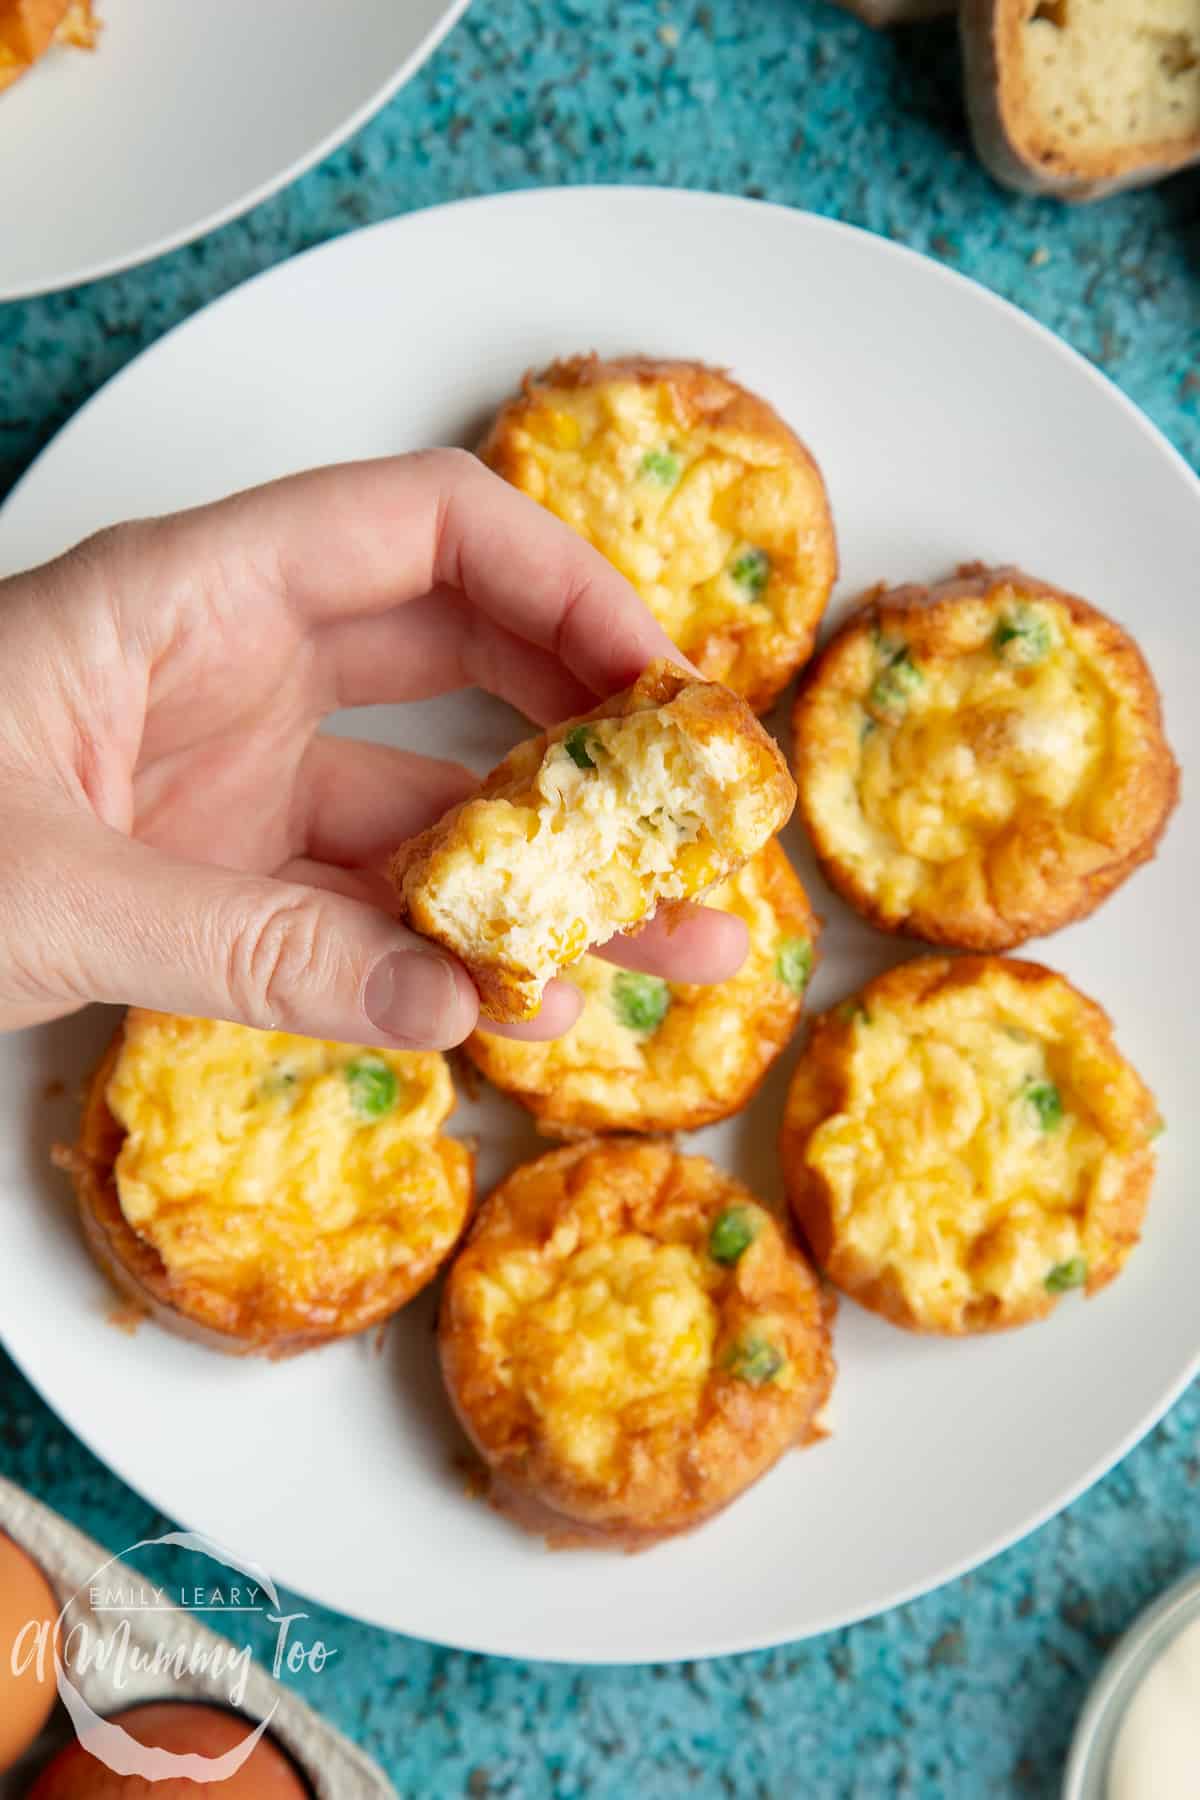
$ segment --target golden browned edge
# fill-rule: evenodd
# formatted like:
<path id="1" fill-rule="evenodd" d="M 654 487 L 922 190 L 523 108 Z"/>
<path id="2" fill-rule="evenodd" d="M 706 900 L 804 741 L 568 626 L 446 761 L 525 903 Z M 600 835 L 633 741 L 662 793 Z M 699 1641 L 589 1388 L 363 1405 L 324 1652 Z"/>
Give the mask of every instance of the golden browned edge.
<path id="1" fill-rule="evenodd" d="M 804 997 L 792 995 L 782 990 L 754 1011 L 759 1034 L 759 1055 L 736 1092 L 721 1100 L 642 1113 L 638 1122 L 625 1117 L 613 1119 L 603 1107 L 571 1106 L 553 1089 L 523 1086 L 509 1077 L 505 1044 L 485 1031 L 474 1032 L 461 1048 L 492 1084 L 527 1108 L 549 1135 L 565 1138 L 608 1132 L 662 1133 L 696 1129 L 741 1111 L 758 1091 L 793 1034 L 803 1011 Z M 777 839 L 771 839 L 760 854 L 763 862 L 763 887 L 783 934 L 804 932 L 813 946 L 813 971 L 820 961 L 819 940 L 822 922 L 813 911 L 807 893 Z"/>
<path id="2" fill-rule="evenodd" d="M 960 23 L 969 118 L 978 155 L 997 181 L 1022 193 L 1056 196 L 1067 201 L 1087 201 L 1157 181 L 1200 158 L 1200 134 L 1107 151 L 1081 150 L 1069 154 L 1055 145 L 1043 128 L 1029 97 L 1022 57 L 1021 30 L 1034 11 L 1034 0 L 961 0 Z"/>
<path id="3" fill-rule="evenodd" d="M 100 28 L 89 0 L 0 0 L 0 41 L 17 59 L 15 65 L 0 68 L 0 93 L 31 68 L 55 42 L 87 49 L 94 47 Z"/>
<path id="4" fill-rule="evenodd" d="M 821 1173 L 806 1162 L 806 1149 L 813 1131 L 827 1118 L 844 1110 L 850 1098 L 849 1066 L 855 1026 L 845 1010 L 855 1000 L 870 1008 L 918 1006 L 940 991 L 969 986 L 995 968 L 1030 986 L 1048 982 L 1067 987 L 1079 1003 L 1088 1033 L 1129 1066 L 1117 1048 L 1109 1015 L 1063 976 L 1034 961 L 994 956 L 921 957 L 887 971 L 864 986 L 857 994 L 817 1018 L 790 1084 L 780 1133 L 779 1152 L 787 1196 L 795 1221 L 816 1265 L 838 1289 L 897 1326 L 922 1335 L 957 1336 L 1017 1328 L 1052 1313 L 1061 1297 L 1042 1289 L 1022 1308 L 1003 1308 L 995 1296 L 967 1306 L 960 1330 L 929 1326 L 913 1308 L 891 1273 L 878 1274 L 875 1263 L 837 1244 L 831 1192 Z M 1155 1158 L 1149 1142 L 1128 1174 L 1113 1232 L 1116 1250 L 1108 1264 L 1090 1269 L 1085 1292 L 1090 1297 L 1114 1280 L 1138 1241 L 1155 1171 Z M 1140 1077 L 1149 1129 L 1156 1112 L 1155 1101 Z"/>
<path id="5" fill-rule="evenodd" d="M 537 1006 L 528 1004 L 520 981 L 500 955 L 473 959 L 438 934 L 435 922 L 420 905 L 420 890 L 440 849 L 465 807 L 481 797 L 486 799 L 516 779 L 532 779 L 550 745 L 559 741 L 577 725 L 663 707 L 688 688 L 702 689 L 714 735 L 732 730 L 751 739 L 772 771 L 791 794 L 787 812 L 775 829 L 781 830 L 795 803 L 795 787 L 780 748 L 755 718 L 745 702 L 719 684 L 699 682 L 665 659 L 651 663 L 634 684 L 592 709 L 519 744 L 486 778 L 476 793 L 449 810 L 435 824 L 400 846 L 391 858 L 386 872 L 398 898 L 398 916 L 461 960 L 479 992 L 482 1013 L 493 1021 L 510 1022 L 536 1016 Z M 659 917 L 668 918 L 685 902 L 665 902 L 656 909 Z M 741 861 L 730 862 L 726 876 L 741 866 Z"/>
<path id="6" fill-rule="evenodd" d="M 1137 643 L 1117 623 L 1082 599 L 1013 567 L 963 564 L 954 577 L 928 588 L 914 583 L 891 588 L 882 584 L 868 591 L 807 672 L 792 708 L 793 755 L 798 776 L 811 696 L 848 639 L 869 632 L 887 616 L 901 622 L 904 614 L 928 616 L 966 600 L 986 599 L 1008 584 L 1025 594 L 1061 604 L 1075 621 L 1099 628 L 1107 650 L 1118 656 L 1134 680 L 1143 712 L 1151 722 L 1161 752 L 1146 769 L 1146 825 L 1135 843 L 1105 866 L 1073 881 L 1062 893 L 1058 908 L 1049 907 L 1025 928 L 1007 926 L 998 917 L 993 927 L 971 930 L 944 923 L 935 910 L 918 907 L 900 917 L 889 916 L 852 870 L 842 866 L 808 805 L 804 780 L 798 778 L 798 809 L 828 883 L 851 906 L 882 932 L 915 936 L 928 943 L 978 951 L 1008 950 L 1089 915 L 1137 868 L 1154 857 L 1180 794 L 1180 772 L 1166 739 L 1157 685 Z"/>
<path id="7" fill-rule="evenodd" d="M 624 1146 L 644 1149 L 650 1140 L 634 1137 L 592 1137 L 559 1148 L 513 1170 L 481 1203 L 442 1294 L 438 1321 L 439 1353 L 446 1390 L 455 1416 L 485 1468 L 489 1504 L 511 1521 L 546 1540 L 555 1550 L 588 1547 L 636 1552 L 695 1529 L 727 1509 L 775 1465 L 788 1448 L 803 1448 L 829 1435 L 820 1415 L 828 1402 L 837 1374 L 831 1335 L 838 1297 L 821 1281 L 780 1220 L 772 1219 L 789 1264 L 813 1283 L 819 1313 L 813 1329 L 820 1333 L 820 1371 L 810 1390 L 808 1408 L 790 1445 L 784 1444 L 776 1456 L 719 1504 L 696 1512 L 683 1523 L 661 1525 L 580 1518 L 564 1508 L 561 1493 L 551 1498 L 534 1485 L 531 1468 L 536 1447 L 536 1426 L 529 1431 L 515 1454 L 506 1457 L 488 1449 L 461 1391 L 464 1366 L 469 1366 L 471 1346 L 461 1343 L 452 1323 L 455 1278 L 476 1239 L 490 1234 L 496 1209 L 507 1206 L 510 1182 L 543 1165 L 574 1164 L 598 1149 L 618 1157 Z M 763 1203 L 737 1179 L 718 1169 L 730 1186 L 761 1207 Z M 667 1140 L 662 1142 L 676 1161 L 708 1161 L 696 1156 L 686 1157 Z M 509 1218 L 508 1240 L 519 1241 L 521 1233 Z M 741 1407 L 753 1405 L 754 1394 L 740 1396 Z"/>
<path id="8" fill-rule="evenodd" d="M 830 565 L 824 592 L 802 638 L 794 640 L 791 649 L 778 656 L 755 655 L 756 677 L 746 683 L 727 681 L 755 712 L 765 713 L 794 674 L 810 656 L 822 616 L 838 574 L 838 547 L 822 471 L 807 447 L 765 399 L 734 382 L 724 369 L 684 359 L 654 359 L 639 354 L 607 360 L 593 353 L 556 360 L 539 373 L 526 372 L 519 392 L 501 407 L 478 451 L 483 462 L 515 486 L 517 477 L 510 435 L 529 405 L 554 388 L 570 391 L 622 381 L 667 385 L 683 429 L 701 425 L 773 441 L 806 470 L 820 499 L 823 522 L 822 541 Z M 716 627 L 687 653 L 702 675 L 716 678 L 732 634 Z"/>
<path id="9" fill-rule="evenodd" d="M 58 1159 L 74 1182 L 83 1237 L 92 1255 L 114 1286 L 166 1331 L 230 1355 L 264 1354 L 278 1360 L 381 1324 L 429 1282 L 454 1248 L 422 1265 L 414 1280 L 410 1269 L 403 1284 L 363 1298 L 360 1304 L 334 1321 L 291 1332 L 266 1329 L 249 1308 L 195 1282 L 177 1282 L 155 1249 L 132 1228 L 121 1209 L 114 1168 L 125 1134 L 106 1102 L 107 1087 L 124 1040 L 122 1023 L 86 1085 L 78 1144 Z M 458 1140 L 444 1138 L 437 1142 L 449 1177 L 465 1195 L 463 1233 L 468 1228 L 474 1157 Z"/>

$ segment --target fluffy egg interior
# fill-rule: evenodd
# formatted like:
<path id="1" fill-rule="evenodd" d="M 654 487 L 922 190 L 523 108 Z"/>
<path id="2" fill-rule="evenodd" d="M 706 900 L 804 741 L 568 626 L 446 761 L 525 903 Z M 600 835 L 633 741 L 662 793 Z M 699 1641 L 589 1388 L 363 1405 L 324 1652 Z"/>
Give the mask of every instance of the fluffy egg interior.
<path id="1" fill-rule="evenodd" d="M 539 984 L 578 959 L 587 948 L 650 916 L 660 902 L 690 897 L 709 887 L 732 861 L 761 842 L 761 799 L 745 781 L 744 750 L 738 739 L 694 737 L 669 704 L 661 709 L 587 722 L 549 746 L 531 784 L 467 803 L 421 897 L 438 935 L 469 955 L 476 944 L 493 945 L 508 965 Z"/>

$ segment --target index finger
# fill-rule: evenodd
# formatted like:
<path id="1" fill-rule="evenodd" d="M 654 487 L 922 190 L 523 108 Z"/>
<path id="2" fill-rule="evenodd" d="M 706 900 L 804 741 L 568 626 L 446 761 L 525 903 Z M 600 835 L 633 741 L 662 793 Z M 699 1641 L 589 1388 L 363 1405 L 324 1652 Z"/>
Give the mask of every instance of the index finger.
<path id="1" fill-rule="evenodd" d="M 459 591 L 470 605 L 517 636 L 556 656 L 591 692 L 604 697 L 634 680 L 651 660 L 662 657 L 690 667 L 623 577 L 577 534 L 462 450 L 436 450 L 303 472 L 171 520 L 174 550 L 194 563 L 236 568 L 241 585 L 266 582 L 313 626 L 383 612 L 442 587 Z"/>

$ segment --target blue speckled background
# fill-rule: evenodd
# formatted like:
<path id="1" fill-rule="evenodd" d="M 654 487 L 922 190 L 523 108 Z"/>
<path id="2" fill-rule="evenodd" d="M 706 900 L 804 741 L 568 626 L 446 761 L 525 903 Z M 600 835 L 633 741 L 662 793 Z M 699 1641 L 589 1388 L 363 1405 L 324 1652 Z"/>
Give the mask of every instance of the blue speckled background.
<path id="1" fill-rule="evenodd" d="M 667 183 L 758 196 L 829 214 L 895 237 L 950 263 L 1030 310 L 1113 376 L 1195 464 L 1200 462 L 1200 174 L 1079 211 L 1001 194 L 975 164 L 966 138 L 953 28 L 939 23 L 880 36 L 818 0 L 479 0 L 413 84 L 351 142 L 289 190 L 204 241 L 138 271 L 43 300 L 0 307 L 0 497 L 80 402 L 163 331 L 253 273 L 334 234 L 417 207 L 500 188 L 586 181 Z M 642 1796 L 960 1797 L 1053 1794 L 1075 1714 L 1104 1651 L 1142 1605 L 1200 1552 L 1200 1396 L 1194 1388 L 1124 1465 L 1060 1518 L 975 1574 L 877 1621 L 779 1651 L 704 1664 L 607 1671 L 512 1664 L 430 1648 L 317 1611 L 312 1626 L 341 1652 L 326 1673 L 297 1683 L 311 1700 L 380 1760 L 402 1794 L 630 1799 Z M 81 1448 L 0 1354 L 0 1467 L 96 1536 L 120 1546 L 166 1525 Z"/>

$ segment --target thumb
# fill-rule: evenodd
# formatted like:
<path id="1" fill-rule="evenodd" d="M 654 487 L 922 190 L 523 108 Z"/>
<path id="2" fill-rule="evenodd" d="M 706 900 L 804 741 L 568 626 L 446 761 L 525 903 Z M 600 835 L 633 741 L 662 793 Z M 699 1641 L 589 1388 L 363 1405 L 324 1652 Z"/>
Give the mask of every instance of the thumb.
<path id="1" fill-rule="evenodd" d="M 447 1048 L 462 1041 L 475 1026 L 479 999 L 465 970 L 449 957 L 370 905 L 325 890 L 181 860 L 90 822 L 73 828 L 69 849 L 58 838 L 54 882 L 37 907 L 42 986 L 79 1001 L 101 1000 L 229 1020 L 251 1026 L 348 1042 L 402 1048 Z"/>

